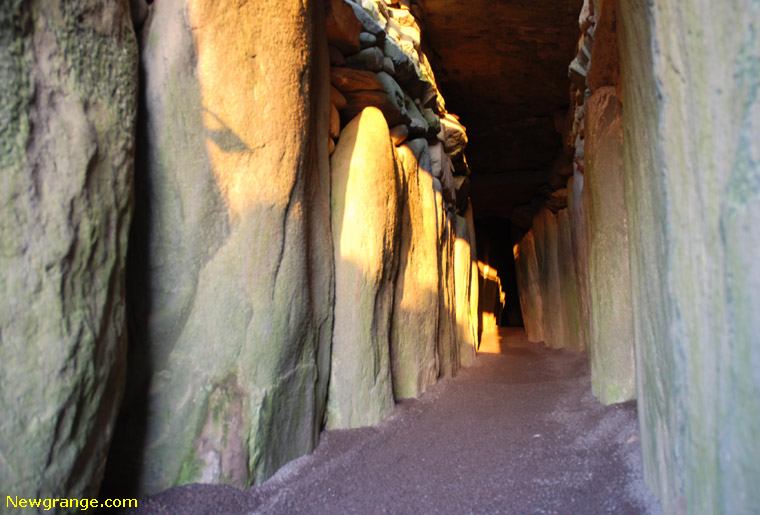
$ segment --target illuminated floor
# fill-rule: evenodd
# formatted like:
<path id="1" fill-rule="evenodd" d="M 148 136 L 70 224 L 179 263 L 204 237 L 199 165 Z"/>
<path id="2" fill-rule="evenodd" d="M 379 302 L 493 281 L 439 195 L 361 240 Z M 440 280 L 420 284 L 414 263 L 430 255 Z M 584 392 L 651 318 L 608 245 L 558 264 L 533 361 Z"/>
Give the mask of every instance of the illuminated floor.
<path id="1" fill-rule="evenodd" d="M 294 461 L 268 482 L 244 492 L 227 487 L 194 485 L 173 489 L 142 503 L 142 513 L 389 513 L 400 514 L 457 513 L 553 513 L 581 514 L 610 513 L 622 514 L 659 513 L 659 506 L 643 485 L 635 403 L 606 407 L 599 404 L 590 393 L 589 371 L 585 355 L 549 349 L 527 342 L 523 330 L 503 329 L 496 334 L 485 334 L 477 364 L 450 380 L 444 380 L 418 400 L 401 402 L 395 415 L 378 427 L 325 433 L 315 454 Z"/>

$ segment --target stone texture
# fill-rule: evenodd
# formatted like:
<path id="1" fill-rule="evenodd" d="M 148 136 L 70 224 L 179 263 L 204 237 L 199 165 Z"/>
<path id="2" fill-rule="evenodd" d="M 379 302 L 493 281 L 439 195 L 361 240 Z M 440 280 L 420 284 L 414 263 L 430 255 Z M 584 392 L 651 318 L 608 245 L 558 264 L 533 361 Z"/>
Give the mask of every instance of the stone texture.
<path id="1" fill-rule="evenodd" d="M 459 358 L 461 366 L 471 366 L 475 359 L 476 344 L 477 340 L 474 336 L 472 328 L 470 296 L 472 292 L 471 284 L 473 280 L 472 273 L 472 256 L 469 230 L 467 221 L 463 216 L 455 215 L 454 226 L 454 271 L 455 293 L 455 307 L 457 330 L 457 340 L 459 348 Z M 477 281 L 477 276 L 473 279 Z"/>
<path id="2" fill-rule="evenodd" d="M 390 349 L 393 390 L 396 399 L 418 396 L 438 379 L 438 362 L 436 354 L 436 344 L 438 325 L 438 233 L 436 219 L 436 207 L 427 142 L 423 139 L 415 139 L 397 148 L 397 164 L 403 175 L 403 190 L 401 214 L 401 236 L 399 248 L 400 261 L 395 290 Z"/>
<path id="3" fill-rule="evenodd" d="M 541 297 L 544 342 L 554 348 L 561 348 L 567 344 L 566 337 L 567 332 L 564 319 L 560 286 L 558 255 L 558 227 L 557 216 L 544 207 L 533 219 L 533 231 L 535 242 L 536 256 Z"/>
<path id="4" fill-rule="evenodd" d="M 562 300 L 562 306 L 567 339 L 564 346 L 569 350 L 574 351 L 586 351 L 586 329 L 582 315 L 572 242 L 571 222 L 568 209 L 563 209 L 557 214 L 558 226 L 558 244 L 557 249 L 560 286 L 560 292 Z"/>
<path id="5" fill-rule="evenodd" d="M 621 106 L 614 88 L 606 87 L 598 89 L 589 99 L 585 127 L 585 185 L 588 222 L 590 314 L 590 351 L 592 390 L 599 400 L 606 404 L 635 399 L 635 375 L 628 239 L 623 178 Z"/>
<path id="6" fill-rule="evenodd" d="M 91 0 L 34 3 L 16 0 L 0 5 L 0 167 L 2 174 L 0 213 L 0 294 L 3 300 L 0 315 L 0 476 L 4 494 L 28 498 L 90 498 L 97 494 L 123 388 L 126 345 L 124 275 L 131 202 L 138 54 L 128 3 Z"/>
<path id="7" fill-rule="evenodd" d="M 129 278 L 132 315 L 130 329 L 130 384 L 112 472 L 118 477 L 134 464 L 139 467 L 139 493 L 146 494 L 187 482 L 221 482 L 243 487 L 270 477 L 281 465 L 313 449 L 323 418 L 331 343 L 332 263 L 329 210 L 328 127 L 329 112 L 328 55 L 324 33 L 313 33 L 313 27 L 325 27 L 321 12 L 310 3 L 281 5 L 271 0 L 242 4 L 232 1 L 192 0 L 154 3 L 142 34 L 142 55 L 144 110 L 136 191 L 136 214 L 130 238 Z"/>
<path id="8" fill-rule="evenodd" d="M 760 433 L 760 352 L 757 308 L 760 289 L 760 249 L 757 220 L 760 213 L 760 76 L 757 28 L 760 23 L 760 10 L 756 2 L 725 4 L 666 0 L 653 7 L 622 0 L 618 11 L 622 63 L 625 188 L 628 214 L 641 433 L 645 478 L 661 498 L 664 510 L 694 513 L 754 513 L 760 510 L 760 449 L 757 444 Z"/>
<path id="9" fill-rule="evenodd" d="M 533 342 L 539 342 L 544 341 L 542 295 L 537 261 L 534 235 L 532 231 L 528 231 L 520 241 L 516 248 L 515 255 L 516 275 L 517 285 L 523 321 L 528 339 Z"/>
<path id="10" fill-rule="evenodd" d="M 335 317 L 329 392 L 327 427 L 331 429 L 357 427 L 376 424 L 389 415 L 393 406 L 393 397 L 389 351 L 391 339 L 391 317 L 394 300 L 394 282 L 398 264 L 397 240 L 399 236 L 399 187 L 388 126 L 381 112 L 374 108 L 367 108 L 343 129 L 331 162 L 332 194 L 332 223 L 335 263 Z"/>

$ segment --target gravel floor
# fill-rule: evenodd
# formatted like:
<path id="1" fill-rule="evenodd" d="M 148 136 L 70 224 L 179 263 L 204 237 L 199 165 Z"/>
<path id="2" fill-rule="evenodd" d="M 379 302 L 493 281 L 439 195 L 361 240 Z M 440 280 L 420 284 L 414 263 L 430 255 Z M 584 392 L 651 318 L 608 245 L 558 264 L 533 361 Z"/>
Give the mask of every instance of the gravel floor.
<path id="1" fill-rule="evenodd" d="M 586 356 L 529 343 L 521 329 L 505 329 L 484 339 L 482 348 L 492 353 L 480 353 L 476 365 L 462 371 L 456 378 L 441 381 L 419 399 L 398 403 L 395 414 L 377 427 L 325 432 L 316 451 L 285 466 L 269 481 L 245 491 L 229 487 L 197 484 L 178 487 L 141 501 L 138 509 L 129 513 L 190 514 L 194 513 L 331 514 L 542 513 L 581 514 L 610 513 L 620 514 L 661 513 L 659 505 L 643 483 L 635 401 L 605 408 L 592 397 Z"/>

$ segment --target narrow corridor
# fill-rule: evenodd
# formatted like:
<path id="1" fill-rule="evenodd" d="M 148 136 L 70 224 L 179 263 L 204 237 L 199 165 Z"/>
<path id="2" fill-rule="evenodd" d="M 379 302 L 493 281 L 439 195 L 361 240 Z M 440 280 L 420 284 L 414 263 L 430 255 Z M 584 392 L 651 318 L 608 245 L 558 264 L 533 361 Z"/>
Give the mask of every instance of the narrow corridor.
<path id="1" fill-rule="evenodd" d="M 400 402 L 394 415 L 376 427 L 325 432 L 315 453 L 293 461 L 267 482 L 243 492 L 230 487 L 198 484 L 175 488 L 140 503 L 139 513 L 353 513 L 510 513 L 625 514 L 660 513 L 659 505 L 643 484 L 635 401 L 606 407 L 591 395 L 588 360 L 585 354 L 552 349 L 528 342 L 522 328 L 501 328 L 498 333 L 484 334 L 481 352 L 474 366 L 463 370 L 456 378 L 441 381 L 419 399 Z"/>

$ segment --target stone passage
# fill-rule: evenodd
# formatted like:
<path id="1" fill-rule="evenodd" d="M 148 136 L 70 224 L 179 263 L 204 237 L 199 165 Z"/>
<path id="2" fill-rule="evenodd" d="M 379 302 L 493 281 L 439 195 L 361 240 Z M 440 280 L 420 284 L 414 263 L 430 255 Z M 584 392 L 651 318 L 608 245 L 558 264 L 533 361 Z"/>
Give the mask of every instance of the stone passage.
<path id="1" fill-rule="evenodd" d="M 241 513 L 253 511 L 264 514 L 319 513 L 376 513 L 384 511 L 402 514 L 437 513 L 611 513 L 636 515 L 661 513 L 658 504 L 643 483 L 635 401 L 608 407 L 599 403 L 591 393 L 589 365 L 584 355 L 530 343 L 520 328 L 484 333 L 482 347 L 494 354 L 481 354 L 475 366 L 430 388 L 420 399 L 402 402 L 393 417 L 376 427 L 346 431 L 327 431 L 314 454 L 291 463 L 266 483 L 243 492 L 195 485 L 173 489 L 144 502 L 138 513 L 159 513 L 166 506 L 175 513 L 212 505 Z"/>
<path id="2" fill-rule="evenodd" d="M 421 476 L 449 507 L 479 491 L 519 511 L 555 504 L 555 489 L 575 511 L 585 511 L 577 491 L 598 510 L 637 510 L 641 504 L 610 505 L 577 472 L 613 477 L 627 468 L 628 442 L 610 448 L 569 406 L 605 427 L 608 414 L 632 416 L 632 399 L 637 399 L 645 479 L 668 513 L 760 513 L 760 92 L 759 1 L 532 0 L 520 2 L 417 0 L 2 0 L 0 15 L 0 491 L 26 498 L 138 497 L 195 481 L 248 489 L 315 449 L 324 431 L 382 424 L 400 403 L 402 428 L 424 427 L 426 434 L 412 441 L 382 428 L 358 433 L 400 442 L 385 455 L 368 439 L 351 458 L 376 460 L 349 471 L 410 479 L 396 498 L 422 512 L 431 507 L 408 485 Z M 530 340 L 550 347 L 511 347 L 473 372 L 483 333 L 522 323 Z M 266 488 L 246 498 L 278 511 L 289 487 Z M 535 424 L 566 446 L 514 445 Z M 568 449 L 593 457 L 595 440 L 616 469 L 573 461 Z M 469 423 L 446 401 L 414 404 L 413 399 L 431 390 L 453 396 Z M 341 473 L 340 500 L 314 488 L 313 499 L 361 501 Z M 586 359 L 592 394 L 610 409 L 599 407 L 577 381 Z M 577 399 L 566 398 L 543 379 L 562 383 Z M 436 385 L 463 372 L 468 379 L 437 390 Z M 323 482 L 299 468 L 304 485 Z M 370 501 L 387 493 L 364 489 Z M 586 435 L 563 431 L 578 423 Z M 551 469 L 529 467 L 534 457 Z M 547 365 L 535 378 L 530 366 Z M 545 413 L 521 405 L 523 397 Z M 469 454 L 483 457 L 478 469 Z"/>

